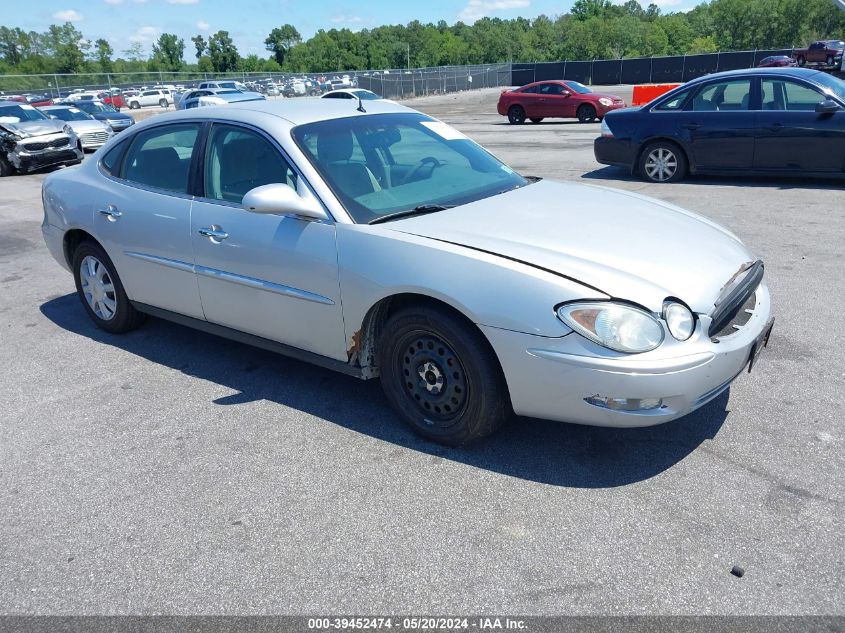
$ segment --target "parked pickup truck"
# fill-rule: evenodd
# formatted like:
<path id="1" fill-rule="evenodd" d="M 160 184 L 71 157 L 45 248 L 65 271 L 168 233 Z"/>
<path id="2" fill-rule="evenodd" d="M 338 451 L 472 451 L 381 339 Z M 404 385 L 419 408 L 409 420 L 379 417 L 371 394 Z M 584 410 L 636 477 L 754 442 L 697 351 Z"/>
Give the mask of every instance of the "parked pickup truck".
<path id="1" fill-rule="evenodd" d="M 799 66 L 816 66 L 828 69 L 838 69 L 842 67 L 843 57 L 843 53 L 845 53 L 845 41 L 841 40 L 821 40 L 813 42 L 807 49 L 797 49 L 793 51 L 793 56 Z"/>

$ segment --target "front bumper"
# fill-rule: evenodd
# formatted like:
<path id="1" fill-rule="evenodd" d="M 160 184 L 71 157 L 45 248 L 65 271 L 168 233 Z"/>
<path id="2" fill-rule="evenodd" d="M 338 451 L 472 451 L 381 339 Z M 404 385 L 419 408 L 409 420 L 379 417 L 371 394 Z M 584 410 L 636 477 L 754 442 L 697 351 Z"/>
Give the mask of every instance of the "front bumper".
<path id="1" fill-rule="evenodd" d="M 11 164 L 21 173 L 27 173 L 58 165 L 74 164 L 80 162 L 84 155 L 77 145 L 77 138 L 74 134 L 70 136 L 63 134 L 52 134 L 38 137 L 31 137 L 19 141 L 14 151 L 8 155 Z M 57 147 L 46 147 L 38 149 L 27 148 L 34 144 L 43 145 L 54 142 L 63 141 L 67 136 L 67 144 Z"/>
<path id="2" fill-rule="evenodd" d="M 754 313 L 744 328 L 714 344 L 707 335 L 709 317 L 700 315 L 695 333 L 690 340 L 681 343 L 669 337 L 658 349 L 644 354 L 626 355 L 607 350 L 574 333 L 558 338 L 549 338 L 480 326 L 498 355 L 506 378 L 514 410 L 518 415 L 597 426 L 622 427 L 643 427 L 667 422 L 688 414 L 719 396 L 748 365 L 754 346 L 769 325 L 771 308 L 768 290 L 764 282 L 757 288 Z M 590 404 L 585 399 L 597 396 L 634 399 L 662 399 L 661 408 L 639 411 L 624 411 L 608 409 Z"/>

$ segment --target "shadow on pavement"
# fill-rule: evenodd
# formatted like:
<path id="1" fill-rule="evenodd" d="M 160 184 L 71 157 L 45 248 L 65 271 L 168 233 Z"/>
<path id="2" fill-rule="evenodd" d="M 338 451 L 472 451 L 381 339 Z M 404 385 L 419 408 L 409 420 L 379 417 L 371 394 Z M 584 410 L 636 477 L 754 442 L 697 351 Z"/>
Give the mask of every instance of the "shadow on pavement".
<path id="1" fill-rule="evenodd" d="M 93 326 L 74 293 L 45 302 L 40 308 L 45 317 L 64 330 L 120 349 L 150 361 L 232 389 L 236 393 L 213 401 L 223 407 L 264 400 L 306 412 L 351 430 L 413 450 L 509 476 L 551 485 L 582 488 L 599 488 L 620 486 L 648 479 L 677 464 L 706 440 L 714 438 L 727 417 L 727 392 L 703 408 L 679 420 L 654 427 L 635 429 L 607 429 L 518 417 L 493 437 L 464 449 L 445 448 L 417 437 L 391 412 L 377 380 L 363 381 L 152 317 L 139 330 L 125 335 L 112 335 Z"/>
<path id="2" fill-rule="evenodd" d="M 845 185 L 845 181 L 833 179 L 810 178 L 760 177 L 736 175 L 737 176 L 690 176 L 678 183 L 667 183 L 659 186 L 671 187 L 679 185 L 726 186 L 736 186 L 758 188 L 765 188 L 785 190 L 802 189 L 840 191 Z M 581 178 L 592 180 L 611 180 L 631 182 L 638 182 L 645 185 L 649 183 L 638 176 L 631 174 L 629 169 L 615 166 L 606 166 L 583 174 Z"/>

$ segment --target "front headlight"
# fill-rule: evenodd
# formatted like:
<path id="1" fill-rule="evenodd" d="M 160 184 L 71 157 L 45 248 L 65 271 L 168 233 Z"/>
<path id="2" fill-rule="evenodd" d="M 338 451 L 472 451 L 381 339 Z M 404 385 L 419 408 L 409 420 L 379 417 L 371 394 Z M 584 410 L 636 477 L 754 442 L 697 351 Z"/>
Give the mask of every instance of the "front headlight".
<path id="1" fill-rule="evenodd" d="M 62 129 L 62 131 L 66 134 L 70 136 L 74 136 L 75 134 L 73 130 L 69 125 L 65 124 Z"/>
<path id="2" fill-rule="evenodd" d="M 663 329 L 659 321 L 650 314 L 638 308 L 618 303 L 594 303 L 586 302 L 561 305 L 557 310 L 557 315 L 564 323 L 580 334 L 600 345 L 616 351 L 631 353 L 641 353 L 656 349 L 664 339 Z"/>
<path id="3" fill-rule="evenodd" d="M 599 98 L 598 102 L 602 105 L 608 107 L 606 106 L 611 106 L 613 102 L 612 101 L 611 99 L 604 97 L 600 98 Z"/>
<path id="4" fill-rule="evenodd" d="M 664 317 L 668 328 L 673 337 L 680 341 L 685 341 L 690 338 L 695 328 L 695 320 L 693 315 L 688 308 L 678 303 L 667 303 L 664 307 Z"/>

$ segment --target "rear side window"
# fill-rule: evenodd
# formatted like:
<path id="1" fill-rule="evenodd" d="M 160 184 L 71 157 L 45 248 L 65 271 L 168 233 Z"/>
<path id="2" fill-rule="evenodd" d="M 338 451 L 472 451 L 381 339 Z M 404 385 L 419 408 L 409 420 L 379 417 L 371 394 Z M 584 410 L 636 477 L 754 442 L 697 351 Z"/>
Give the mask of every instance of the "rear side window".
<path id="1" fill-rule="evenodd" d="M 537 93 L 538 87 L 539 86 L 533 86 L 520 90 L 521 93 L 533 94 Z"/>
<path id="2" fill-rule="evenodd" d="M 692 111 L 741 111 L 748 110 L 750 101 L 751 79 L 742 79 L 715 83 L 704 86 L 693 99 Z"/>
<path id="3" fill-rule="evenodd" d="M 240 127 L 216 123 L 212 128 L 206 152 L 204 179 L 205 198 L 239 203 L 248 191 L 259 186 L 275 183 L 288 184 L 296 189 L 296 174 L 278 150 L 266 139 L 256 132 Z"/>
<path id="4" fill-rule="evenodd" d="M 122 177 L 127 180 L 160 189 L 181 193 L 187 193 L 189 171 L 199 131 L 199 123 L 167 125 L 155 128 L 136 134 L 128 150 L 123 164 Z"/>

